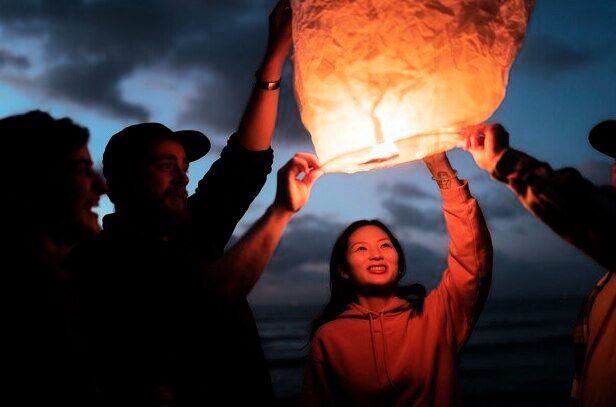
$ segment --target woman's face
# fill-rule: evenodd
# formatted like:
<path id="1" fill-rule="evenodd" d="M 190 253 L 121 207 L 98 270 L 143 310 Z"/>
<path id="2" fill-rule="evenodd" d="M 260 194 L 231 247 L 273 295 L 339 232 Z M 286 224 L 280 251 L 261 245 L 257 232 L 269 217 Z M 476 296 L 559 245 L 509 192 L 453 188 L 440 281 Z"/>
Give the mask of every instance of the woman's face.
<path id="1" fill-rule="evenodd" d="M 351 278 L 357 287 L 379 287 L 383 288 L 395 286 L 398 272 L 398 254 L 387 233 L 379 227 L 372 225 L 368 225 L 359 228 L 351 234 L 347 245 L 346 256 L 349 266 L 348 275 L 345 271 L 341 271 L 342 278 Z"/>

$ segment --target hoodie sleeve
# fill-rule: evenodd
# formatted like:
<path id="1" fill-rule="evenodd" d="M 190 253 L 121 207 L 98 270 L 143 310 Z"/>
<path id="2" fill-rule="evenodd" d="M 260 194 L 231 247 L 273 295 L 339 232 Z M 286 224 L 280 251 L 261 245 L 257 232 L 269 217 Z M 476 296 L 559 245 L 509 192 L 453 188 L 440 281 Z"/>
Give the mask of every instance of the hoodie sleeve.
<path id="1" fill-rule="evenodd" d="M 471 196 L 467 180 L 460 187 L 447 190 L 441 190 L 446 227 L 450 238 L 447 265 L 440 284 L 427 301 L 431 301 L 430 307 L 440 312 L 444 310 L 447 331 L 458 350 L 466 343 L 478 319 L 487 298 L 491 284 L 493 248 L 490 235 L 481 210 L 475 198 Z"/>

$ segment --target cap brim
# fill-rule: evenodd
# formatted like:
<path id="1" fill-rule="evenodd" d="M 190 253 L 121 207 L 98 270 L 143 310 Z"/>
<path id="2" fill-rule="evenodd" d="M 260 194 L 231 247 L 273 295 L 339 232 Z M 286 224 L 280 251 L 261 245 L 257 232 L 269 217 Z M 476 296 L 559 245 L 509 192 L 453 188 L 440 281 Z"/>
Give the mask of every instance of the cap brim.
<path id="1" fill-rule="evenodd" d="M 616 158 L 616 120 L 605 120 L 594 126 L 591 130 L 588 137 L 589 143 L 597 150 L 611 157 Z"/>
<path id="2" fill-rule="evenodd" d="M 190 162 L 195 161 L 205 156 L 210 149 L 211 143 L 206 135 L 196 130 L 180 130 L 173 133 L 178 142 L 184 147 L 188 161 Z"/>

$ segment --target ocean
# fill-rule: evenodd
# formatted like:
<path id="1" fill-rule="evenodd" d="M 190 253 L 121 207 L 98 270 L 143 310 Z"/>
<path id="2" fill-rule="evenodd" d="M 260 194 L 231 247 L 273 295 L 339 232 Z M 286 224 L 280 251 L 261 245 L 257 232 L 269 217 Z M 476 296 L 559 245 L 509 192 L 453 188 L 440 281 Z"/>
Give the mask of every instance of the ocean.
<path id="1" fill-rule="evenodd" d="M 573 355 L 571 339 L 576 317 L 583 300 L 579 298 L 560 298 L 556 299 L 489 299 L 474 331 L 461 356 L 460 365 L 461 386 L 465 405 L 470 407 L 511 406 L 568 406 L 573 364 Z M 301 385 L 309 322 L 321 310 L 321 305 L 310 305 L 286 306 L 253 306 L 275 389 L 279 407 L 297 406 Z"/>

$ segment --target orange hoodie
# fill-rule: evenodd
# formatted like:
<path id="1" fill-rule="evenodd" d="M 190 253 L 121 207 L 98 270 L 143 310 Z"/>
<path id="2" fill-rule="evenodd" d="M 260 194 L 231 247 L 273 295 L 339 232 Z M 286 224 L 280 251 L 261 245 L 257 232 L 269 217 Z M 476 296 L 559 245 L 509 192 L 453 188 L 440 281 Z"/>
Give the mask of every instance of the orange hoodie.
<path id="1" fill-rule="evenodd" d="M 458 377 L 459 356 L 475 325 L 487 297 L 491 283 L 492 259 L 491 239 L 479 206 L 465 183 L 460 187 L 442 191 L 444 215 L 450 238 L 448 265 L 438 286 L 426 297 L 423 314 L 417 315 L 406 300 L 396 298 L 381 312 L 372 312 L 354 303 L 335 320 L 321 326 L 312 340 L 302 388 L 302 407 L 327 406 L 405 406 L 455 406 L 461 404 Z"/>

